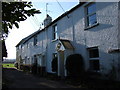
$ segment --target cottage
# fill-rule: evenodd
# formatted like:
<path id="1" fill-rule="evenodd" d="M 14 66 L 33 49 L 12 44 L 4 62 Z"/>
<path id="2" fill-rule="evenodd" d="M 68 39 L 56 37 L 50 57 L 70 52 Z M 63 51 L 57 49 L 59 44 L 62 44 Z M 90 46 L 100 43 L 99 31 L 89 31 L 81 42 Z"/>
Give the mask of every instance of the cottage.
<path id="1" fill-rule="evenodd" d="M 82 2 L 70 10 L 63 14 L 53 21 L 52 22 L 52 18 L 48 15 L 44 21 L 45 26 L 44 29 L 40 30 L 37 31 L 25 38 L 20 41 L 21 42 L 16 45 L 17 54 L 16 58 L 19 65 L 25 65 L 31 68 L 30 70 L 32 70 L 32 65 L 36 66 L 35 70 L 34 68 L 35 73 L 39 73 L 44 72 L 57 74 L 59 76 L 63 77 L 68 75 L 68 72 L 66 68 L 66 64 L 67 58 L 71 55 L 77 54 L 81 55 L 84 63 L 84 70 L 87 71 L 96 72 L 101 74 L 102 76 L 112 78 L 115 80 L 120 80 L 120 40 L 120 8 L 120 2 Z M 77 59 L 73 60 L 76 61 Z"/>

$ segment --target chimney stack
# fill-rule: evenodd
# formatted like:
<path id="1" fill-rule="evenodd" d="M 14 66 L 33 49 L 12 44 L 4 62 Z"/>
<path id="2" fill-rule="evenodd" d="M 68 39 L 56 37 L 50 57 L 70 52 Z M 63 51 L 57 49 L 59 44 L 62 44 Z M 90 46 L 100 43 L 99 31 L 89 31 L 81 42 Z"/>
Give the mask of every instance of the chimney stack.
<path id="1" fill-rule="evenodd" d="M 52 17 L 50 17 L 47 13 L 47 16 L 44 21 L 44 27 L 45 27 L 51 23 L 52 21 Z"/>

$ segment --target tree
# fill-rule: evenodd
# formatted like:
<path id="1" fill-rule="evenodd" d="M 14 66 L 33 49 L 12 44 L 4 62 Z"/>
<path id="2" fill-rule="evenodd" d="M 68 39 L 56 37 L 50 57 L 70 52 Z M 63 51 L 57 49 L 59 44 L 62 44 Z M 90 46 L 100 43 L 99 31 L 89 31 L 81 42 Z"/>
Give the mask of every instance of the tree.
<path id="1" fill-rule="evenodd" d="M 13 27 L 14 26 L 18 28 L 19 28 L 19 24 L 17 24 L 21 22 L 19 21 L 24 21 L 28 18 L 26 17 L 34 16 L 34 14 L 37 14 L 42 13 L 40 11 L 35 9 L 36 8 L 31 8 L 33 7 L 32 2 L 2 2 L 2 31 L 3 31 L 5 36 L 7 36 L 9 32 L 9 29 L 12 29 Z"/>
<path id="2" fill-rule="evenodd" d="M 31 8 L 33 7 L 32 2 L 2 2 L 2 29 L 0 33 L 0 36 L 2 33 L 2 37 L 0 37 L 0 41 L 2 41 L 2 58 L 5 57 L 7 57 L 7 52 L 5 43 L 4 38 L 5 37 L 7 37 L 9 32 L 9 29 L 12 29 L 13 27 L 14 26 L 18 28 L 19 28 L 19 24 L 18 23 L 22 22 L 20 21 L 25 21 L 28 17 L 33 16 L 35 15 L 33 14 L 37 14 L 41 13 L 40 11 L 35 9 L 36 8 Z"/>

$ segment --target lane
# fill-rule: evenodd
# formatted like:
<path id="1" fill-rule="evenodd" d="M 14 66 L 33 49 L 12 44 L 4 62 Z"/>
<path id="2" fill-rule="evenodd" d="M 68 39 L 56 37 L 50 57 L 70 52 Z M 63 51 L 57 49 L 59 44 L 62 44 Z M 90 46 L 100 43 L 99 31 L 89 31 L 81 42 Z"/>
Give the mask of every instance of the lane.
<path id="1" fill-rule="evenodd" d="M 72 88 L 72 86 L 67 85 L 67 84 L 55 81 L 49 80 L 45 78 L 40 77 L 36 77 L 31 74 L 25 73 L 16 69 L 12 68 L 6 68 L 8 69 L 4 68 L 3 70 L 3 74 L 6 79 L 7 79 L 9 84 L 8 85 L 7 87 L 10 88 Z"/>

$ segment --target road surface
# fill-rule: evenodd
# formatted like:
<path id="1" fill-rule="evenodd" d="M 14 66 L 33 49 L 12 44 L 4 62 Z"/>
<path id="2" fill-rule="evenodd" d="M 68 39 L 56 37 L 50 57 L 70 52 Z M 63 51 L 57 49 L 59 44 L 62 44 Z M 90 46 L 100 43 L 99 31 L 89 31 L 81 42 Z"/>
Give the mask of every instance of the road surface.
<path id="1" fill-rule="evenodd" d="M 68 85 L 62 81 L 55 81 L 51 80 L 41 77 L 37 77 L 31 74 L 26 73 L 22 71 L 20 71 L 14 68 L 3 68 L 3 77 L 8 81 L 7 88 L 22 88 L 20 89 L 25 88 L 73 88 L 72 86 Z"/>

